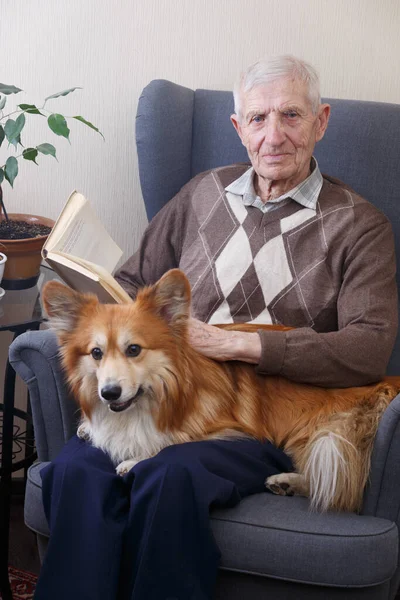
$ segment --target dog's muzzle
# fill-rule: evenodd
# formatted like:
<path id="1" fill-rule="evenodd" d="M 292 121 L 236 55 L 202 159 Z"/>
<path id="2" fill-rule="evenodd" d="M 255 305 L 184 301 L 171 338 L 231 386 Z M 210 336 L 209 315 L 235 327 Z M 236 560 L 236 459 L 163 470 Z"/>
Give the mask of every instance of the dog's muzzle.
<path id="1" fill-rule="evenodd" d="M 104 386 L 101 390 L 101 398 L 109 402 L 108 407 L 111 411 L 116 412 L 122 412 L 128 408 L 143 394 L 143 389 L 140 385 L 134 396 L 126 401 L 119 401 L 122 393 L 122 388 L 118 385 L 113 384 L 109 384 Z"/>

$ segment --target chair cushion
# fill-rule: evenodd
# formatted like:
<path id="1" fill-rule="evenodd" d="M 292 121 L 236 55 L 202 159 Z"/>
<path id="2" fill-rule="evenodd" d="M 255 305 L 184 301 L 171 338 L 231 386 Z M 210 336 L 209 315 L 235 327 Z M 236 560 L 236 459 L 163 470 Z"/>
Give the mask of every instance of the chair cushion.
<path id="1" fill-rule="evenodd" d="M 397 566 L 398 532 L 395 523 L 388 520 L 369 516 L 361 516 L 351 513 L 311 513 L 307 498 L 275 496 L 266 492 L 246 498 L 236 507 L 229 509 L 213 509 L 211 518 L 212 528 L 218 545 L 222 553 L 221 568 L 306 583 L 340 586 L 369 586 L 378 584 L 391 578 Z M 40 471 L 47 463 L 36 463 L 29 468 L 25 504 L 25 523 L 36 532 L 48 537 L 49 531 L 42 504 Z"/>
<path id="2" fill-rule="evenodd" d="M 222 567 L 228 569 L 299 582 L 339 586 L 368 586 L 377 584 L 391 578 L 397 568 L 398 532 L 396 524 L 389 520 L 350 513 L 339 513 L 331 512 L 323 514 L 310 511 L 308 499 L 300 497 L 283 497 L 265 493 L 246 498 L 235 508 L 214 510 L 212 514 L 213 531 L 222 554 Z"/>

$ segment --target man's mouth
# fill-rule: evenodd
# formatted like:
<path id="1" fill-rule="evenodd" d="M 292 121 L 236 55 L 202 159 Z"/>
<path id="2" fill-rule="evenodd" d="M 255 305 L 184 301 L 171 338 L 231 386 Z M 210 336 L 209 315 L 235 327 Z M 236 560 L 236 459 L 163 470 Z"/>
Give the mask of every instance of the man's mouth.
<path id="1" fill-rule="evenodd" d="M 144 389 L 140 386 L 137 391 L 135 395 L 131 398 L 124 402 L 116 401 L 108 403 L 108 407 L 111 411 L 116 412 L 122 412 L 128 408 L 132 405 L 132 403 L 136 402 L 139 397 L 143 394 Z"/>
<path id="2" fill-rule="evenodd" d="M 281 153 L 279 154 L 265 154 L 264 157 L 267 160 L 271 162 L 277 162 L 284 159 L 287 155 L 287 153 Z"/>

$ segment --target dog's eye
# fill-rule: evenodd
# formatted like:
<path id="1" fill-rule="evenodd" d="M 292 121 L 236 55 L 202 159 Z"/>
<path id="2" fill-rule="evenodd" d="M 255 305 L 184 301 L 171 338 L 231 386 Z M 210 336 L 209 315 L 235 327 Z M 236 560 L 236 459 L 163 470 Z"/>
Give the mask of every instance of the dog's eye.
<path id="1" fill-rule="evenodd" d="M 103 353 L 100 348 L 96 347 L 91 350 L 91 356 L 96 360 L 101 360 Z"/>
<path id="2" fill-rule="evenodd" d="M 141 351 L 141 347 L 140 346 L 136 344 L 133 344 L 128 346 L 126 351 L 126 355 L 131 357 L 135 357 L 139 355 Z"/>

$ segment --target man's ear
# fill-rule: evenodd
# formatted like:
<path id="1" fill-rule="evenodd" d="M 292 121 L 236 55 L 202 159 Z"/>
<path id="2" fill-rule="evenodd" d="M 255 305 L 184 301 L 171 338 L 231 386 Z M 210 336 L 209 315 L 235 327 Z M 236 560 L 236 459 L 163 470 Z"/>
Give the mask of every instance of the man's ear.
<path id="1" fill-rule="evenodd" d="M 318 109 L 318 118 L 316 134 L 316 142 L 320 141 L 323 137 L 327 128 L 329 120 L 331 108 L 329 104 L 321 104 Z"/>
<path id="2" fill-rule="evenodd" d="M 154 305 L 157 313 L 171 325 L 177 324 L 187 320 L 190 314 L 190 309 L 191 293 L 189 281 L 183 272 L 178 269 L 172 269 L 163 275 L 153 288 L 153 293 Z"/>
<path id="3" fill-rule="evenodd" d="M 80 316 L 82 315 L 83 311 L 88 309 L 92 312 L 98 302 L 97 298 L 91 294 L 81 294 L 74 291 L 65 285 L 57 281 L 52 281 L 45 284 L 43 291 L 43 304 L 48 317 L 50 326 L 55 330 L 57 334 L 63 334 L 71 332 L 75 327 Z"/>
<path id="4" fill-rule="evenodd" d="M 235 129 L 241 140 L 243 145 L 245 145 L 244 141 L 243 140 L 243 133 L 242 128 L 239 117 L 239 116 L 235 113 L 230 116 L 230 119 Z"/>

